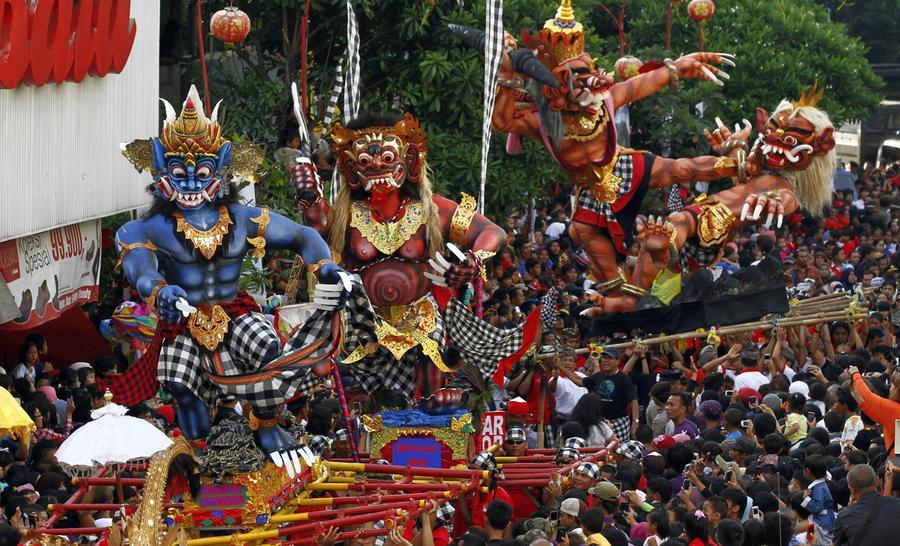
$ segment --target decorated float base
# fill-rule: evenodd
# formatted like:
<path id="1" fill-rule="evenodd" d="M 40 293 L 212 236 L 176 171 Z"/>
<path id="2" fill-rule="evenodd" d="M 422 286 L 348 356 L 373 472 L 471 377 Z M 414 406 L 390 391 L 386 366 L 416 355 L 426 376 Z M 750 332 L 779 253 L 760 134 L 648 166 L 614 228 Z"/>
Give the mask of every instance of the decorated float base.
<path id="1" fill-rule="evenodd" d="M 419 410 L 405 410 L 401 411 L 387 411 L 363 418 L 363 424 L 368 435 L 370 455 L 372 459 L 381 458 L 397 466 L 436 468 L 448 468 L 459 465 L 464 465 L 474 456 L 475 448 L 472 414 L 465 410 L 457 410 L 453 413 L 442 415 L 432 415 Z"/>

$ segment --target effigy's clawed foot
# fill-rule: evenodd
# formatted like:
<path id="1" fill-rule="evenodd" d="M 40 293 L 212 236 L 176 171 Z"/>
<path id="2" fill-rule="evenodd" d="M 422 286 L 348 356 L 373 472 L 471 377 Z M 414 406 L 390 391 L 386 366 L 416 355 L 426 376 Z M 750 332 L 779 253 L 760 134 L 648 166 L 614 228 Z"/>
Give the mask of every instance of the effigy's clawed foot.
<path id="1" fill-rule="evenodd" d="M 302 471 L 302 462 L 303 458 L 300 451 L 301 447 L 293 437 L 277 423 L 270 424 L 266 422 L 259 425 L 255 433 L 257 443 L 262 451 L 266 453 L 275 465 L 286 470 L 291 479 Z"/>
<path id="2" fill-rule="evenodd" d="M 300 474 L 303 468 L 301 452 L 298 447 L 297 449 L 287 449 L 269 452 L 269 457 L 276 466 L 280 468 L 285 468 L 290 478 L 294 478 L 296 475 Z"/>
<path id="3" fill-rule="evenodd" d="M 654 267 L 661 269 L 665 269 L 673 265 L 676 257 L 673 250 L 672 237 L 675 232 L 675 225 L 661 217 L 650 216 L 647 221 L 638 219 L 636 225 L 636 238 L 640 243 L 643 249 L 649 254 L 652 259 Z"/>
<path id="4" fill-rule="evenodd" d="M 584 310 L 579 314 L 584 317 L 596 317 L 609 314 L 628 312 L 635 310 L 639 299 L 635 296 L 625 294 L 621 294 L 613 296 L 603 296 L 596 293 L 589 295 L 589 299 L 595 306 Z"/>

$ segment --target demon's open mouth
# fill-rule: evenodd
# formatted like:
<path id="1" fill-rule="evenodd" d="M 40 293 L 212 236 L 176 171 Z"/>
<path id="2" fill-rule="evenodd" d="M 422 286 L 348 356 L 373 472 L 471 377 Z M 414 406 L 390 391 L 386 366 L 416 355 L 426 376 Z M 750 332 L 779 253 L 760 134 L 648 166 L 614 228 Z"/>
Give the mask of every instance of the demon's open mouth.
<path id="1" fill-rule="evenodd" d="M 765 138 L 760 136 L 758 143 L 759 148 L 766 163 L 770 168 L 781 169 L 788 168 L 793 164 L 797 163 L 804 159 L 803 153 L 812 153 L 814 150 L 812 146 L 808 144 L 800 144 L 793 147 L 776 138 Z"/>
<path id="2" fill-rule="evenodd" d="M 168 177 L 164 177 L 160 178 L 158 186 L 165 199 L 175 202 L 179 207 L 188 209 L 201 207 L 204 203 L 211 203 L 218 195 L 222 189 L 222 183 L 216 178 L 210 181 L 206 188 L 198 192 L 184 191 L 178 190 L 171 182 Z"/>
<path id="3" fill-rule="evenodd" d="M 357 176 L 364 186 L 366 191 L 390 191 L 401 187 L 405 174 L 403 163 L 399 163 L 391 170 L 382 170 L 378 172 L 370 173 L 366 173 L 362 171 L 357 171 Z"/>

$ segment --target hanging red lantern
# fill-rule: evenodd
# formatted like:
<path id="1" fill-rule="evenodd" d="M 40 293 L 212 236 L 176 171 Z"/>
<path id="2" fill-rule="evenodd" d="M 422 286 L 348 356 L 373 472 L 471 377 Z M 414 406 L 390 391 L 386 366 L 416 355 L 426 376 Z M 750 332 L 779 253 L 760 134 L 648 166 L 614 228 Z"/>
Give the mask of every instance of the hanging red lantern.
<path id="1" fill-rule="evenodd" d="M 243 41 L 249 34 L 251 27 L 249 16 L 244 12 L 232 5 L 231 5 L 213 14 L 210 20 L 210 31 L 213 37 L 224 42 L 227 48 L 233 48 L 235 43 Z"/>
<path id="2" fill-rule="evenodd" d="M 715 6 L 713 0 L 692 0 L 688 5 L 688 11 L 691 18 L 698 22 L 702 22 L 710 18 L 714 14 Z"/>
<path id="3" fill-rule="evenodd" d="M 621 81 L 624 81 L 639 74 L 640 69 L 643 65 L 643 62 L 639 59 L 631 55 L 627 55 L 618 59 L 614 66 L 615 72 Z"/>
<path id="4" fill-rule="evenodd" d="M 702 53 L 704 49 L 704 33 L 703 35 L 705 21 L 714 15 L 715 5 L 713 0 L 692 0 L 688 5 L 688 10 L 690 17 L 698 23 L 699 29 L 699 49 Z"/>

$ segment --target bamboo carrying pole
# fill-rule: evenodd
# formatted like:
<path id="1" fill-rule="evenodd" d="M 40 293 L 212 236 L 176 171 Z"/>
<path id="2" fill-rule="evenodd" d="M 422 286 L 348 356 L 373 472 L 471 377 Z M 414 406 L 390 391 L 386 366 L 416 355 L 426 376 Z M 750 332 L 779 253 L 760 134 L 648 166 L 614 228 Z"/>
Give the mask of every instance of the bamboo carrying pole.
<path id="1" fill-rule="evenodd" d="M 775 327 L 794 326 L 804 326 L 826 322 L 831 322 L 841 320 L 861 320 L 868 317 L 868 312 L 857 312 L 850 316 L 845 312 L 831 312 L 827 313 L 819 313 L 813 317 L 790 317 L 774 320 L 763 320 L 718 328 L 715 332 L 718 336 L 738 334 L 758 330 L 766 331 Z M 711 331 L 694 331 L 645 339 L 636 339 L 626 342 L 605 345 L 601 348 L 630 349 L 638 344 L 647 345 L 652 345 L 705 337 L 709 335 Z M 554 357 L 556 353 L 540 353 L 535 358 L 544 359 Z M 578 354 L 589 354 L 593 349 L 588 348 L 580 348 L 574 351 Z"/>

